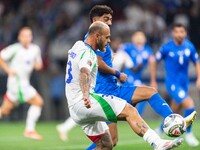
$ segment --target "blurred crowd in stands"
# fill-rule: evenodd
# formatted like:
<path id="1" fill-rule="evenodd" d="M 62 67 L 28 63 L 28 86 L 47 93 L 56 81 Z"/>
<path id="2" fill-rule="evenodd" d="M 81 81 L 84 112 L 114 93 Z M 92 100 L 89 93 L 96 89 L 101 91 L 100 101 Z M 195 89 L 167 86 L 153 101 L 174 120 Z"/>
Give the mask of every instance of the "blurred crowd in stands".
<path id="1" fill-rule="evenodd" d="M 29 26 L 33 29 L 34 37 L 34 42 L 40 46 L 42 51 L 43 61 L 45 66 L 44 71 L 51 72 L 46 75 L 49 75 L 49 90 L 50 96 L 54 103 L 60 107 L 59 101 L 64 97 L 64 84 L 63 80 L 65 71 L 65 67 L 67 55 L 67 51 L 75 41 L 82 40 L 87 31 L 90 22 L 89 17 L 89 10 L 96 4 L 105 4 L 111 7 L 114 11 L 113 18 L 113 25 L 111 29 L 111 37 L 118 37 L 122 39 L 122 41 L 130 41 L 130 38 L 133 32 L 137 30 L 141 30 L 145 32 L 148 42 L 153 47 L 154 53 L 162 43 L 170 38 L 169 28 L 171 24 L 175 22 L 183 23 L 188 29 L 190 39 L 195 45 L 198 51 L 200 48 L 200 1 L 198 0 L 0 0 L 0 50 L 6 46 L 17 41 L 17 34 L 20 28 L 24 26 Z M 0 83 L 4 83 L 1 76 Z M 63 89 L 63 90 L 54 90 L 58 88 Z"/>
<path id="2" fill-rule="evenodd" d="M 199 40 L 200 34 L 199 24 L 200 16 L 200 2 L 197 0 L 123 0 L 51 0 L 4 0 L 0 2 L 0 49 L 13 42 L 16 41 L 16 36 L 19 28 L 25 25 L 29 26 L 33 29 L 34 35 L 34 42 L 41 46 L 43 53 L 43 57 L 46 62 L 53 59 L 62 60 L 66 58 L 66 50 L 78 39 L 83 39 L 85 33 L 90 22 L 89 21 L 88 13 L 91 7 L 95 4 L 108 4 L 114 11 L 113 19 L 112 36 L 119 36 L 125 41 L 129 40 L 132 33 L 136 30 L 143 30 L 146 34 L 148 38 L 148 42 L 156 49 L 160 44 L 160 43 L 169 38 L 169 34 L 168 29 L 173 22 L 180 22 L 186 25 L 188 28 L 190 38 L 199 50 L 200 44 Z"/>

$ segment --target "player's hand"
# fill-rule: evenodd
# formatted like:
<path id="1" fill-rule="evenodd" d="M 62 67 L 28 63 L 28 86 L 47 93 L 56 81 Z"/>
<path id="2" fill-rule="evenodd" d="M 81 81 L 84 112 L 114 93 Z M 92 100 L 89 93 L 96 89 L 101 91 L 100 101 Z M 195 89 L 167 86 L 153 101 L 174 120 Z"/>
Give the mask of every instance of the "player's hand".
<path id="1" fill-rule="evenodd" d="M 157 82 L 155 81 L 151 81 L 150 84 L 150 86 L 155 88 L 158 89 Z"/>
<path id="2" fill-rule="evenodd" d="M 200 78 L 198 78 L 197 77 L 196 86 L 200 91 Z"/>
<path id="3" fill-rule="evenodd" d="M 16 76 L 16 72 L 12 70 L 9 70 L 8 72 L 8 76 Z"/>
<path id="4" fill-rule="evenodd" d="M 84 102 L 84 104 L 86 108 L 90 108 L 91 107 L 91 103 L 88 96 L 83 96 L 83 98 L 82 98 Z"/>
<path id="5" fill-rule="evenodd" d="M 127 79 L 127 75 L 124 73 L 120 73 L 120 77 L 119 78 L 120 82 L 122 82 L 122 83 L 126 82 Z"/>

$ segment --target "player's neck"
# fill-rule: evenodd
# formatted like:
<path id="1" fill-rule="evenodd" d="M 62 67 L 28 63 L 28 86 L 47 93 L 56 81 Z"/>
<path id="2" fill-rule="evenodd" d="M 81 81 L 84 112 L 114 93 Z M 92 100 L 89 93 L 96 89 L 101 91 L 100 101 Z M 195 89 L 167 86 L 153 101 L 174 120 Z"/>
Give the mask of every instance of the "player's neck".
<path id="1" fill-rule="evenodd" d="M 85 43 L 89 46 L 94 50 L 98 49 L 96 47 L 96 46 L 95 42 L 90 38 L 87 38 L 85 41 Z"/>
<path id="2" fill-rule="evenodd" d="M 181 41 L 174 40 L 174 43 L 179 46 L 183 44 L 183 40 Z"/>

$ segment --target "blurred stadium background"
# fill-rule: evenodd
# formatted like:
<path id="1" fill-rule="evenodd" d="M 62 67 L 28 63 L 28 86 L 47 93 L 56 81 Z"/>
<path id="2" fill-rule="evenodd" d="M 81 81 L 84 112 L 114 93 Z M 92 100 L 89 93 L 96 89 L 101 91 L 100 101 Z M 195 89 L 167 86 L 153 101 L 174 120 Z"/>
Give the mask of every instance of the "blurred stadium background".
<path id="1" fill-rule="evenodd" d="M 34 37 L 34 43 L 38 44 L 41 48 L 42 52 L 43 61 L 45 65 L 44 69 L 40 72 L 34 72 L 31 81 L 34 86 L 44 98 L 45 104 L 40 120 L 47 121 L 55 121 L 59 122 L 63 121 L 69 116 L 66 101 L 64 94 L 64 80 L 66 59 L 67 51 L 75 41 L 82 40 L 90 23 L 88 14 L 90 9 L 96 4 L 105 4 L 109 6 L 114 10 L 113 21 L 113 25 L 111 28 L 112 37 L 120 37 L 124 41 L 130 41 L 130 37 L 133 32 L 139 29 L 144 31 L 147 36 L 148 42 L 153 48 L 154 52 L 156 52 L 161 44 L 162 43 L 170 38 L 169 28 L 172 23 L 177 22 L 185 24 L 188 29 L 188 38 L 194 43 L 199 53 L 200 47 L 200 0 L 114 0 L 0 0 L 0 50 L 11 43 L 16 42 L 18 30 L 23 26 L 29 26 L 33 29 Z M 20 106 L 13 111 L 11 116 L 0 121 L 0 131 L 3 131 L 10 130 L 8 127 L 4 130 L 3 127 L 17 121 L 24 122 L 28 106 L 26 104 Z M 191 80 L 190 92 L 195 101 L 197 110 L 200 112 L 200 93 L 195 87 L 195 71 L 192 64 L 189 72 Z M 159 83 L 159 91 L 163 97 L 170 101 L 165 91 L 164 80 L 165 75 L 162 69 L 162 63 L 159 67 L 157 75 Z M 0 104 L 2 101 L 2 97 L 6 89 L 6 74 L 0 69 Z M 148 107 L 144 114 L 144 118 L 148 120 L 157 120 L 158 116 Z M 149 84 L 149 70 L 147 69 L 143 77 L 146 84 Z M 57 123 L 51 122 L 49 126 L 51 127 Z M 45 124 L 41 124 L 42 129 Z M 20 128 L 21 124 L 17 122 Z M 0 132 L 0 139 L 2 133 Z"/>

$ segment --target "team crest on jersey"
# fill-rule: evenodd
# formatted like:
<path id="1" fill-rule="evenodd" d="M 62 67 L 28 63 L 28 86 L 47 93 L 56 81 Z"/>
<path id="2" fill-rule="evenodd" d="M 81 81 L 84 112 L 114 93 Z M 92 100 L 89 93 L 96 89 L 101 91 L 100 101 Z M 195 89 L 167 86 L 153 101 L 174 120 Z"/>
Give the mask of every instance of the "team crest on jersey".
<path id="1" fill-rule="evenodd" d="M 92 64 L 91 60 L 88 60 L 87 63 L 89 66 L 92 66 Z"/>
<path id="2" fill-rule="evenodd" d="M 188 56 L 190 55 L 190 49 L 186 48 L 188 49 L 185 49 L 185 55 Z"/>
<path id="3" fill-rule="evenodd" d="M 169 56 L 172 57 L 174 57 L 175 53 L 174 55 L 174 52 L 169 52 Z"/>

